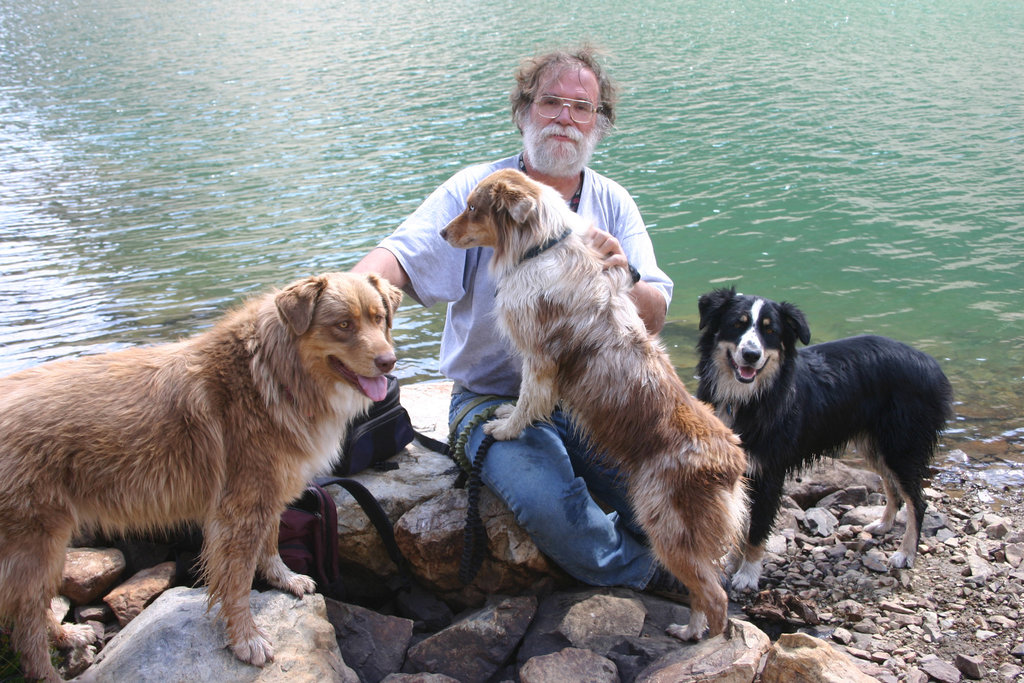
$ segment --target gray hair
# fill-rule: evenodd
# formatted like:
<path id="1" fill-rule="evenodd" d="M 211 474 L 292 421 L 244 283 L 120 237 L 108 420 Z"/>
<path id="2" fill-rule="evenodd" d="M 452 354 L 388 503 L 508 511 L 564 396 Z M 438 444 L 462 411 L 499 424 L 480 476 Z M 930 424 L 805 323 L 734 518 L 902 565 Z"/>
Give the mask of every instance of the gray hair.
<path id="1" fill-rule="evenodd" d="M 520 132 L 529 108 L 538 94 L 542 79 L 549 74 L 559 75 L 565 71 L 587 69 L 595 75 L 599 86 L 599 102 L 595 103 L 597 107 L 597 126 L 602 137 L 612 128 L 615 118 L 615 107 L 618 97 L 617 88 L 598 59 L 600 52 L 592 46 L 585 44 L 574 51 L 558 50 L 530 58 L 524 59 L 515 73 L 516 84 L 509 95 L 512 111 L 512 118 Z"/>

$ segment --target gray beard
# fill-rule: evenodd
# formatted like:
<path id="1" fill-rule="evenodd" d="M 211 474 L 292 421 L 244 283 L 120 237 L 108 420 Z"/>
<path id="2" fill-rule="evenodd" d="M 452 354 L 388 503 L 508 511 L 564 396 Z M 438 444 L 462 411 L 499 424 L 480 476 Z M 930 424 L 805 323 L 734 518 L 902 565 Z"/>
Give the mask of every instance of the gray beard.
<path id="1" fill-rule="evenodd" d="M 571 127 L 563 127 L 553 123 L 540 126 L 529 120 L 523 127 L 523 143 L 527 158 L 532 169 L 544 175 L 559 178 L 568 178 L 579 174 L 591 159 L 600 136 L 596 128 L 586 135 Z M 545 133 L 556 132 L 572 136 L 575 142 L 554 142 Z"/>

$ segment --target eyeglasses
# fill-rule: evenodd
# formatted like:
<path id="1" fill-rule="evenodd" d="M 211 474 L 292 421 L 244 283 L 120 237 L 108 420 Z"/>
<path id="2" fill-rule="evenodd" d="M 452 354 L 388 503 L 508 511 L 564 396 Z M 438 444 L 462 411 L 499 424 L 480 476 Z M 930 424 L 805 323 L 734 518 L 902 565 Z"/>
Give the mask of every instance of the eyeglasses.
<path id="1" fill-rule="evenodd" d="M 564 98 L 552 95 L 543 95 L 534 100 L 537 113 L 544 118 L 555 119 L 560 115 L 564 107 L 568 108 L 571 120 L 578 124 L 586 124 L 592 121 L 598 109 L 595 105 L 586 100 Z"/>

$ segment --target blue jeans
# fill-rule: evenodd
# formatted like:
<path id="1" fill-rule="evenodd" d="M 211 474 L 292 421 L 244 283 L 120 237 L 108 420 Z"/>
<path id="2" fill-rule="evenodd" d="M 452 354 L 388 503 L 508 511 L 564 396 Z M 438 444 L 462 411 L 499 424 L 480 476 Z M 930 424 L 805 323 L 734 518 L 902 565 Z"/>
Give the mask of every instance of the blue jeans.
<path id="1" fill-rule="evenodd" d="M 556 411 L 549 423 L 539 423 L 529 427 L 516 441 L 494 441 L 488 452 L 481 473 L 482 480 L 509 508 L 540 550 L 574 578 L 590 585 L 628 587 L 640 590 L 648 584 L 657 564 L 642 532 L 635 522 L 622 478 L 596 456 L 564 413 Z M 462 407 L 479 395 L 464 390 L 454 392 L 451 399 L 449 422 L 457 418 Z M 502 401 L 495 399 L 476 405 L 454 425 L 458 433 L 480 413 Z M 476 459 L 478 447 L 486 436 L 479 425 L 472 430 L 466 443 L 466 454 L 471 462 Z M 613 511 L 605 512 L 591 496 L 591 492 Z"/>

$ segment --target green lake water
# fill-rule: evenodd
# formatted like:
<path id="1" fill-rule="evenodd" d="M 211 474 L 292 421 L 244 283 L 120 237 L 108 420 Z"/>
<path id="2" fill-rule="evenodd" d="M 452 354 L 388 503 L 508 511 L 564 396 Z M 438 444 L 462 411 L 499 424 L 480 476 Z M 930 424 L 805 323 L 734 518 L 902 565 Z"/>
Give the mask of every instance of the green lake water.
<path id="1" fill-rule="evenodd" d="M 678 285 L 663 338 L 681 374 L 693 388 L 698 295 L 720 285 L 795 303 L 807 313 L 816 342 L 869 331 L 902 339 L 936 356 L 953 382 L 958 402 L 941 457 L 1015 474 L 1024 448 L 1024 6 L 1017 2 L 892 1 L 580 2 L 317 2 L 0 0 L 0 373 L 54 358 L 165 340 L 200 331 L 238 298 L 317 271 L 347 269 L 387 234 L 443 179 L 466 164 L 512 154 L 520 144 L 506 105 L 512 70 L 521 57 L 588 38 L 608 51 L 607 63 L 622 88 L 616 130 L 600 147 L 593 165 L 632 191 L 648 223 L 662 264 Z M 434 379 L 442 313 L 408 304 L 396 322 L 401 378 Z"/>

